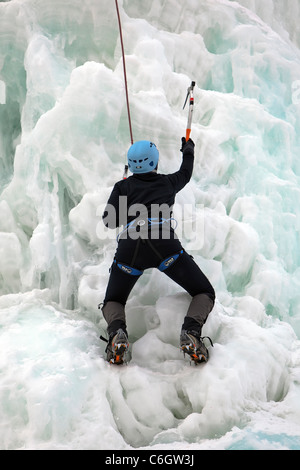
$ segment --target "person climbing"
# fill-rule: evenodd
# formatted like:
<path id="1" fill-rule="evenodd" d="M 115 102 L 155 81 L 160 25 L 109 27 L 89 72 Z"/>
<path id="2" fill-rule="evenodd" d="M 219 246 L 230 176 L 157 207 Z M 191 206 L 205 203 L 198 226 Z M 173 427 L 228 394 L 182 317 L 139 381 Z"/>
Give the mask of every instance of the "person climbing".
<path id="1" fill-rule="evenodd" d="M 176 195 L 190 180 L 193 171 L 195 143 L 191 140 L 182 137 L 181 142 L 182 162 L 179 170 L 167 175 L 158 173 L 159 152 L 155 144 L 149 141 L 138 141 L 130 146 L 127 156 L 129 170 L 134 174 L 118 182 L 114 186 L 102 217 L 106 227 L 115 228 L 123 225 L 125 229 L 118 235 L 118 244 L 112 265 L 104 300 L 99 306 L 107 323 L 108 343 L 106 350 L 108 363 L 122 364 L 129 347 L 125 310 L 126 303 L 135 284 L 146 269 L 157 268 L 188 292 L 192 298 L 184 319 L 179 339 L 181 350 L 189 355 L 195 363 L 206 362 L 210 356 L 201 336 L 203 327 L 214 305 L 215 299 L 215 292 L 210 282 L 189 254 L 185 251 L 172 226 L 172 210 Z"/>

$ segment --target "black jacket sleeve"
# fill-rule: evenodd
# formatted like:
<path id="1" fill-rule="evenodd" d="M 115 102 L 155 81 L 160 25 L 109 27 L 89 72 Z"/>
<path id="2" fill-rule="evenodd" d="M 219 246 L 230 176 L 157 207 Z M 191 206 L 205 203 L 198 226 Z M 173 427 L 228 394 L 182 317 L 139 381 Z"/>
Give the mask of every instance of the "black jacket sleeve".
<path id="1" fill-rule="evenodd" d="M 167 175 L 176 192 L 179 192 L 190 180 L 192 175 L 194 162 L 194 144 L 192 140 L 188 140 L 183 148 L 183 159 L 179 170 L 173 174 Z"/>
<path id="2" fill-rule="evenodd" d="M 103 214 L 102 217 L 104 225 L 109 228 L 114 229 L 120 225 L 119 216 L 119 198 L 121 194 L 119 184 L 119 182 L 115 184 L 110 196 L 108 200 Z"/>

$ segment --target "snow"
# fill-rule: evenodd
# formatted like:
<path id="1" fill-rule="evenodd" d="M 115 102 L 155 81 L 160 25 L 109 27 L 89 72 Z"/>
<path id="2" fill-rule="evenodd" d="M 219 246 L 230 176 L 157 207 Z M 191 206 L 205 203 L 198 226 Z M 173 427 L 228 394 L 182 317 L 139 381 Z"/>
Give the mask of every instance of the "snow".
<path id="1" fill-rule="evenodd" d="M 116 245 L 116 233 L 103 228 L 101 212 L 115 182 L 122 178 L 126 154 L 130 144 L 118 26 L 114 2 L 103 0 L 13 0 L 0 3 L 0 351 L 0 449 L 137 449 L 146 450 L 300 449 L 300 297 L 299 200 L 300 194 L 299 135 L 300 45 L 298 29 L 299 0 L 279 1 L 175 0 L 119 0 L 123 29 L 134 140 L 153 139 L 160 151 L 160 171 L 167 173 L 179 168 L 181 136 L 185 133 L 187 110 L 182 108 L 190 80 L 196 80 L 192 135 L 197 147 L 193 180 L 178 194 L 175 211 L 182 243 L 211 280 L 218 298 L 202 333 L 213 339 L 209 363 L 194 368 L 178 349 L 180 327 L 190 299 L 187 294 L 156 269 L 147 271 L 135 287 L 127 306 L 130 353 L 128 366 L 113 367 L 105 362 L 105 344 L 98 337 L 105 334 L 106 324 L 98 307 L 103 298 Z"/>

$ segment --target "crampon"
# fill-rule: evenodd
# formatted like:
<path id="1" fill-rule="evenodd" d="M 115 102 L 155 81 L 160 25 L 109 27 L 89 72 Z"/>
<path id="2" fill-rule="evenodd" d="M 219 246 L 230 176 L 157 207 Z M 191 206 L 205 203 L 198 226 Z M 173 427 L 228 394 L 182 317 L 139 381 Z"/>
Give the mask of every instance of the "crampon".
<path id="1" fill-rule="evenodd" d="M 201 337 L 194 331 L 190 331 L 182 330 L 180 338 L 180 348 L 183 353 L 189 355 L 191 361 L 195 363 L 196 365 L 200 363 L 207 362 L 209 358 L 209 353 L 203 341 L 206 338 L 210 341 L 211 346 L 213 346 L 212 340 L 208 337 Z"/>
<path id="2" fill-rule="evenodd" d="M 125 363 L 126 354 L 129 349 L 129 344 L 127 336 L 125 332 L 121 328 L 117 332 L 110 336 L 109 340 L 101 336 L 100 337 L 103 341 L 108 342 L 106 349 L 107 356 L 107 360 L 110 364 L 121 365 Z"/>

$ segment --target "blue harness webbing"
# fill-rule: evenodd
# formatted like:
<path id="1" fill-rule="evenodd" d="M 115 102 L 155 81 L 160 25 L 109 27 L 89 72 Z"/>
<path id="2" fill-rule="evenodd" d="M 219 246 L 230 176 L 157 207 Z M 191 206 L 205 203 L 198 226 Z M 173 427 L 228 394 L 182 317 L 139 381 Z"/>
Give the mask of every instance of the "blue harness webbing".
<path id="1" fill-rule="evenodd" d="M 116 261 L 115 259 L 114 262 L 118 268 L 126 274 L 128 274 L 134 276 L 139 276 L 143 274 L 143 271 L 124 264 Z"/>
<path id="2" fill-rule="evenodd" d="M 178 253 L 176 253 L 164 259 L 148 238 L 145 238 L 141 235 L 137 240 L 137 242 L 133 256 L 130 264 L 134 266 L 136 258 L 138 254 L 139 248 L 141 242 L 147 243 L 160 260 L 160 264 L 156 267 L 162 272 L 168 269 L 178 258 L 182 254 L 184 250 L 182 250 Z M 171 218 L 167 219 L 163 218 L 146 218 L 144 219 L 134 219 L 133 221 L 126 225 L 122 232 L 118 235 L 117 239 L 119 242 L 119 237 L 125 232 L 130 230 L 131 228 L 135 228 L 138 226 L 142 226 L 147 223 L 148 227 L 150 227 L 154 225 L 157 226 L 170 222 L 175 219 Z M 131 266 L 123 263 L 115 259 L 114 262 L 118 268 L 126 274 L 133 276 L 140 276 L 143 274 L 143 270 L 138 269 Z"/>
<path id="3" fill-rule="evenodd" d="M 136 230 L 138 226 L 139 228 L 147 223 L 148 228 L 149 227 L 156 226 L 161 226 L 166 223 L 171 223 L 173 220 L 175 223 L 175 228 L 176 230 L 177 222 L 175 218 L 171 217 L 167 219 L 165 218 L 151 218 L 139 219 L 135 219 L 128 223 L 123 229 L 117 236 L 117 243 L 121 237 L 125 232 L 130 233 L 131 230 Z"/>
<path id="4" fill-rule="evenodd" d="M 183 250 L 180 251 L 180 252 L 173 255 L 169 257 L 162 261 L 158 267 L 159 270 L 163 272 L 164 271 L 168 269 L 169 267 L 173 265 L 173 264 L 178 258 L 182 253 L 183 255 Z"/>
<path id="5" fill-rule="evenodd" d="M 179 257 L 183 252 L 185 250 L 181 250 L 180 252 L 168 257 L 161 262 L 157 268 L 158 269 L 162 272 L 166 271 L 167 269 L 173 265 L 173 264 Z M 128 274 L 134 276 L 140 276 L 143 274 L 143 270 L 140 270 L 124 264 L 115 260 L 114 261 L 114 262 L 118 268 L 126 274 Z"/>

